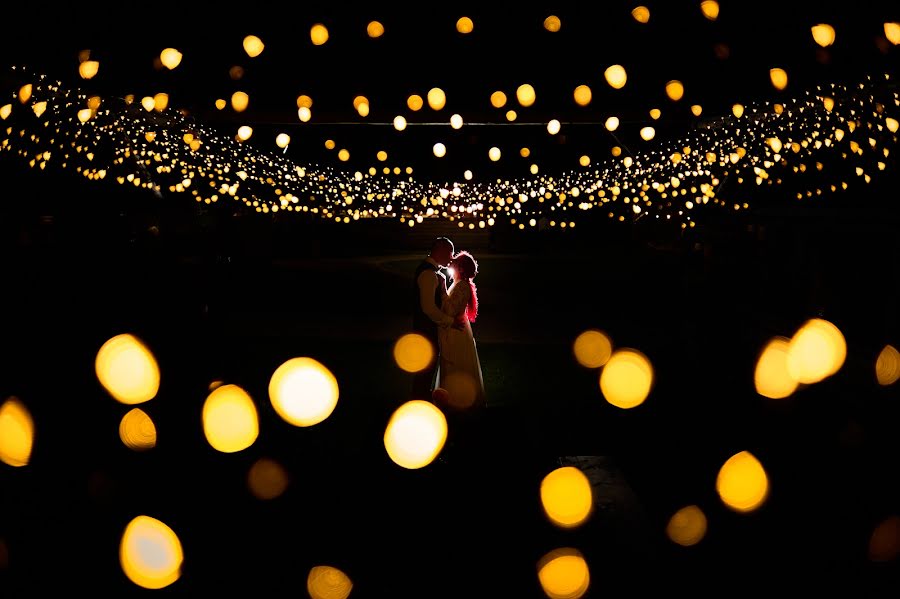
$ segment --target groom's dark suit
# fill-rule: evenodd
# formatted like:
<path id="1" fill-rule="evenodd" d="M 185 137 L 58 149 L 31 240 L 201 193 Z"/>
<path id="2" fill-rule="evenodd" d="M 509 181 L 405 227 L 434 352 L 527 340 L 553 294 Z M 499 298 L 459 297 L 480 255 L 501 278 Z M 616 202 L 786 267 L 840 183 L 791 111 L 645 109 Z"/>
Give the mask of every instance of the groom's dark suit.
<path id="1" fill-rule="evenodd" d="M 438 322 L 434 318 L 440 316 L 442 324 L 447 325 L 452 324 L 453 318 L 447 315 L 438 314 L 443 298 L 446 294 L 446 278 L 439 266 L 429 260 L 423 260 L 416 270 L 413 278 L 412 295 L 413 330 L 431 341 L 434 351 L 434 358 L 427 368 L 414 374 L 413 387 L 413 399 L 431 400 L 439 364 Z M 422 286 L 423 282 L 422 275 L 427 272 L 434 273 L 436 283 L 433 296 L 433 300 L 435 308 L 430 316 L 423 307 Z M 428 279 L 424 279 L 429 284 Z"/>

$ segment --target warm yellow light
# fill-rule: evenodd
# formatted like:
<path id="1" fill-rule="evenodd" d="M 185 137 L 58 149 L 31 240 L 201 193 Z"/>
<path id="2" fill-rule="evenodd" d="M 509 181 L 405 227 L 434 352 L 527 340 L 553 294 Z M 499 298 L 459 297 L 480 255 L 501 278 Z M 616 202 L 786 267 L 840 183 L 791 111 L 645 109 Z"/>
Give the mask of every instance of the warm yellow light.
<path id="1" fill-rule="evenodd" d="M 12 108 L 12 104 L 4 104 L 0 109 L 0 119 L 5 120 L 8 118 L 11 113 Z"/>
<path id="2" fill-rule="evenodd" d="M 213 448 L 224 453 L 232 453 L 241 451 L 251 446 L 257 439 L 259 432 L 258 416 L 256 407 L 250 395 L 242 388 L 233 384 L 227 384 L 218 387 L 209 394 L 202 408 L 202 424 L 206 439 Z"/>
<path id="3" fill-rule="evenodd" d="M 898 125 L 900 125 L 900 121 L 899 123 L 898 120 L 891 117 L 885 117 L 885 124 L 889 131 L 893 133 L 897 133 L 898 129 Z"/>
<path id="4" fill-rule="evenodd" d="M 367 26 L 367 35 L 371 38 L 377 38 L 381 37 L 384 33 L 384 28 L 383 24 L 378 21 L 370 21 Z"/>
<path id="5" fill-rule="evenodd" d="M 561 27 L 561 22 L 559 18 L 555 15 L 551 15 L 546 17 L 543 23 L 544 28 L 548 31 L 553 32 L 558 32 Z"/>
<path id="6" fill-rule="evenodd" d="M 644 24 L 648 22 L 650 18 L 650 12 L 648 8 L 644 6 L 639 6 L 634 8 L 631 13 L 633 18 L 638 22 Z"/>
<path id="7" fill-rule="evenodd" d="M 608 118 L 605 122 L 605 128 L 611 132 L 616 130 L 619 126 L 620 122 L 618 117 L 613 116 Z"/>
<path id="8" fill-rule="evenodd" d="M 766 344 L 757 361 L 754 374 L 754 381 L 756 392 L 767 398 L 778 399 L 789 397 L 798 388 L 798 382 L 789 372 L 787 363 L 790 340 L 783 337 L 775 337 Z"/>
<path id="9" fill-rule="evenodd" d="M 567 466 L 556 469 L 545 476 L 541 483 L 540 490 L 540 497 L 545 514 L 553 524 L 563 528 L 573 528 L 579 526 L 585 522 L 592 512 L 593 508 L 593 494 L 589 480 L 582 471 L 575 467 Z"/>
<path id="10" fill-rule="evenodd" d="M 830 24 L 818 24 L 811 27 L 811 30 L 814 41 L 821 47 L 826 47 L 832 45 L 835 40 L 835 30 Z"/>
<path id="11" fill-rule="evenodd" d="M 621 349 L 614 352 L 601 371 L 599 382 L 602 393 L 608 402 L 617 407 L 625 409 L 636 407 L 645 401 L 653 385 L 654 375 L 652 366 L 648 358 L 639 351 L 632 349 Z"/>
<path id="12" fill-rule="evenodd" d="M 447 423 L 444 415 L 439 408 L 429 401 L 421 400 L 414 400 L 403 403 L 392 415 L 384 433 L 384 445 L 391 460 L 403 468 L 416 469 L 426 466 L 434 460 L 443 448 L 447 435 Z"/>
<path id="13" fill-rule="evenodd" d="M 446 146 L 442 143 L 439 142 L 434 144 L 433 149 L 433 153 L 436 157 L 441 158 L 446 155 Z"/>
<path id="14" fill-rule="evenodd" d="M 452 128 L 458 130 L 463 126 L 463 120 L 462 116 L 458 114 L 453 114 L 450 119 L 450 124 Z"/>
<path id="15" fill-rule="evenodd" d="M 593 369 L 602 367 L 610 358 L 612 354 L 612 343 L 608 336 L 600 330 L 591 329 L 583 332 L 577 336 L 573 344 L 573 352 L 577 362 L 583 367 Z"/>
<path id="16" fill-rule="evenodd" d="M 707 518 L 701 509 L 695 505 L 689 505 L 678 510 L 670 519 L 666 528 L 666 534 L 671 541 L 682 546 L 686 547 L 695 545 L 703 539 L 707 530 Z"/>
<path id="17" fill-rule="evenodd" d="M 497 147 L 490 148 L 488 153 L 490 160 L 495 162 L 499 160 L 501 156 L 501 150 Z"/>
<path id="18" fill-rule="evenodd" d="M 691 106 L 691 111 L 693 115 L 699 117 L 702 113 L 702 106 L 698 104 L 696 104 Z"/>
<path id="19" fill-rule="evenodd" d="M 32 96 L 33 86 L 30 82 L 21 86 L 18 92 L 17 96 L 20 102 L 20 103 L 24 104 L 28 102 Z"/>
<path id="20" fill-rule="evenodd" d="M 310 30 L 310 37 L 313 44 L 317 46 L 321 46 L 327 42 L 329 38 L 329 33 L 327 28 L 322 23 L 315 23 Z"/>
<path id="21" fill-rule="evenodd" d="M 577 549 L 567 547 L 553 550 L 542 557 L 538 563 L 538 579 L 545 594 L 551 599 L 579 599 L 584 596 L 590 586 L 590 575 L 587 563 L 582 555 Z"/>
<path id="22" fill-rule="evenodd" d="M 785 70 L 781 68 L 772 68 L 770 71 L 770 78 L 772 85 L 778 90 L 784 90 L 788 83 L 788 76 Z"/>
<path id="23" fill-rule="evenodd" d="M 304 94 L 302 94 L 297 97 L 296 102 L 298 108 L 309 108 L 311 109 L 313 105 L 313 101 L 311 97 Z"/>
<path id="24" fill-rule="evenodd" d="M 666 85 L 665 90 L 668 97 L 673 101 L 678 101 L 682 99 L 684 92 L 684 87 L 681 81 L 675 80 L 670 80 Z"/>
<path id="25" fill-rule="evenodd" d="M 656 108 L 654 108 L 649 111 L 650 118 L 654 120 L 658 120 L 661 116 L 661 110 Z"/>
<path id="26" fill-rule="evenodd" d="M 713 0 L 704 0 L 701 4 L 701 10 L 704 16 L 708 19 L 712 21 L 716 20 L 719 14 L 719 5 L 717 1 Z"/>
<path id="27" fill-rule="evenodd" d="M 346 149 L 340 149 L 338 152 L 338 159 L 343 162 L 345 162 L 349 160 L 350 155 L 348 150 Z"/>
<path id="28" fill-rule="evenodd" d="M 119 552 L 120 563 L 124 573 L 132 582 L 141 587 L 149 589 L 161 589 L 177 581 L 180 576 L 183 559 L 183 552 L 180 540 L 171 528 L 159 520 L 142 514 L 133 519 L 126 527 L 121 540 Z"/>
<path id="29" fill-rule="evenodd" d="M 808 384 L 818 382 L 836 373 L 842 366 L 846 358 L 847 349 L 844 336 L 835 325 L 825 319 L 813 318 L 804 323 L 791 339 L 788 350 L 787 367 L 791 376 L 801 383 Z"/>
<path id="30" fill-rule="evenodd" d="M 298 109 L 298 117 L 301 122 L 308 122 L 311 118 L 311 110 L 305 106 Z"/>
<path id="31" fill-rule="evenodd" d="M 245 125 L 238 128 L 237 136 L 238 140 L 242 142 L 247 140 L 253 135 L 253 129 L 249 126 Z"/>
<path id="32" fill-rule="evenodd" d="M 459 33 L 463 34 L 467 34 L 472 32 L 474 28 L 474 24 L 471 18 L 464 16 L 457 20 L 456 24 L 456 28 Z"/>
<path id="33" fill-rule="evenodd" d="M 507 98 L 505 93 L 501 91 L 496 91 L 491 94 L 490 99 L 491 105 L 496 108 L 500 108 L 504 106 L 507 102 Z"/>
<path id="34" fill-rule="evenodd" d="M 327 139 L 324 143 L 325 148 L 329 150 L 333 150 L 336 146 L 336 145 L 334 141 L 335 140 Z"/>
<path id="35" fill-rule="evenodd" d="M 342 571 L 332 566 L 314 566 L 310 571 L 307 580 L 307 590 L 311 599 L 347 599 L 352 591 L 353 584 L 350 578 Z"/>
<path id="36" fill-rule="evenodd" d="M 264 457 L 257 460 L 248 471 L 247 484 L 252 494 L 260 500 L 270 500 L 278 497 L 283 494 L 289 484 L 289 477 L 287 472 L 279 462 Z"/>
<path id="37" fill-rule="evenodd" d="M 416 94 L 408 96 L 407 105 L 409 109 L 415 112 L 419 110 L 423 107 L 424 103 L 422 97 Z"/>
<path id="38" fill-rule="evenodd" d="M 430 107 L 431 108 L 436 111 L 443 109 L 446 103 L 446 96 L 444 91 L 439 88 L 432 88 L 427 94 L 427 100 Z"/>
<path id="39" fill-rule="evenodd" d="M 900 353 L 896 348 L 891 345 L 886 345 L 881 351 L 877 357 L 875 366 L 876 378 L 879 384 L 883 386 L 887 386 L 896 382 L 900 377 Z"/>
<path id="40" fill-rule="evenodd" d="M 79 65 L 79 74 L 83 79 L 88 80 L 93 78 L 97 73 L 99 69 L 99 62 L 97 61 L 88 60 L 83 62 Z"/>
<path id="41" fill-rule="evenodd" d="M 615 147 L 611 148 L 611 152 L 612 156 L 617 157 L 621 156 L 622 150 L 620 146 L 613 146 Z"/>
<path id="42" fill-rule="evenodd" d="M 98 351 L 95 361 L 95 371 L 100 383 L 114 399 L 124 404 L 139 404 L 154 398 L 158 392 L 160 381 L 160 373 L 155 357 L 142 341 L 130 334 L 120 334 L 106 341 Z"/>
<path id="43" fill-rule="evenodd" d="M 732 107 L 732 111 L 735 117 L 739 118 L 743 115 L 744 111 L 744 107 L 743 105 L 739 103 L 735 103 Z"/>
<path id="44" fill-rule="evenodd" d="M 508 121 L 512 122 L 516 120 L 517 116 L 517 113 L 513 110 L 508 110 L 505 115 Z"/>
<path id="45" fill-rule="evenodd" d="M 328 368 L 318 361 L 309 357 L 296 357 L 288 360 L 276 369 L 270 380 L 269 387 L 270 400 L 278 415 L 287 422 L 297 427 L 308 427 L 320 423 L 330 416 L 337 404 L 339 396 L 339 388 L 337 380 Z"/>
<path id="46" fill-rule="evenodd" d="M 154 109 L 159 112 L 163 112 L 167 109 L 169 100 L 168 94 L 164 93 L 158 93 L 154 95 Z"/>
<path id="47" fill-rule="evenodd" d="M 406 129 L 407 125 L 406 119 L 401 115 L 399 115 L 394 118 L 393 123 L 394 128 L 398 131 L 402 131 Z"/>
<path id="48" fill-rule="evenodd" d="M 589 86 L 585 85 L 580 85 L 576 87 L 573 94 L 575 102 L 580 106 L 586 106 L 591 103 L 592 97 L 592 91 Z"/>
<path id="49" fill-rule="evenodd" d="M 77 116 L 80 122 L 84 123 L 93 118 L 95 112 L 89 108 L 85 108 L 78 111 Z"/>
<path id="50" fill-rule="evenodd" d="M 589 166 L 590 164 L 590 157 L 587 155 L 582 155 L 579 159 L 579 164 L 584 167 Z"/>
<path id="51" fill-rule="evenodd" d="M 749 451 L 741 451 L 730 458 L 724 463 L 718 474 L 716 482 L 716 489 L 722 501 L 731 509 L 738 512 L 750 512 L 760 507 L 767 497 L 769 488 L 767 475 L 760 462 Z"/>
<path id="52" fill-rule="evenodd" d="M 770 147 L 773 152 L 777 154 L 781 152 L 783 145 L 779 138 L 775 137 L 767 138 L 767 143 Z"/>
<path id="53" fill-rule="evenodd" d="M 40 101 L 42 102 L 37 102 L 32 105 L 32 109 L 35 114 L 39 119 L 46 110 L 47 105 L 46 101 Z"/>
<path id="54" fill-rule="evenodd" d="M 522 147 L 519 152 L 521 157 L 526 158 L 530 156 L 530 149 L 526 147 Z"/>
<path id="55" fill-rule="evenodd" d="M 616 64 L 607 68 L 604 73 L 605 78 L 608 84 L 615 89 L 620 89 L 625 86 L 627 79 L 627 74 L 623 66 Z"/>
<path id="56" fill-rule="evenodd" d="M 248 106 L 249 102 L 249 98 L 248 94 L 242 91 L 237 91 L 232 94 L 231 99 L 231 104 L 234 111 L 239 113 L 244 111 Z"/>
<path id="57" fill-rule="evenodd" d="M 376 153 L 376 156 L 377 160 L 382 162 L 386 161 L 388 156 L 386 151 L 380 150 Z"/>
<path id="58" fill-rule="evenodd" d="M 645 126 L 640 131 L 640 137 L 646 141 L 652 140 L 655 136 L 655 129 L 649 126 Z"/>
<path id="59" fill-rule="evenodd" d="M 155 447 L 157 439 L 157 433 L 155 425 L 149 415 L 139 408 L 133 408 L 124 415 L 120 422 L 119 429 L 119 433 L 120 439 L 124 445 L 130 449 L 137 451 L 143 451 Z"/>
<path id="60" fill-rule="evenodd" d="M 227 104 L 226 100 L 219 98 L 221 99 L 216 99 L 215 104 L 216 109 L 219 110 L 223 110 L 227 105 Z"/>
<path id="61" fill-rule="evenodd" d="M 260 55 L 264 51 L 265 46 L 261 39 L 254 35 L 247 35 L 243 40 L 243 48 L 249 57 L 254 58 Z"/>
<path id="62" fill-rule="evenodd" d="M 561 124 L 557 119 L 553 119 L 548 122 L 547 126 L 547 130 L 550 135 L 555 135 L 560 132 Z"/>
<path id="63" fill-rule="evenodd" d="M 0 407 L 0 460 L 10 466 L 21 467 L 28 464 L 32 452 L 35 432 L 33 420 L 30 413 L 23 403 L 17 397 L 9 397 Z"/>
<path id="64" fill-rule="evenodd" d="M 889 42 L 895 45 L 900 44 L 900 22 L 885 22 L 883 27 L 884 29 L 885 35 Z"/>
<path id="65" fill-rule="evenodd" d="M 526 107 L 533 105 L 536 99 L 536 93 L 532 85 L 527 83 L 519 86 L 516 91 L 517 99 L 521 106 Z"/>
<path id="66" fill-rule="evenodd" d="M 290 143 L 291 139 L 289 135 L 285 133 L 279 133 L 276 137 L 276 145 L 280 148 L 285 149 Z"/>

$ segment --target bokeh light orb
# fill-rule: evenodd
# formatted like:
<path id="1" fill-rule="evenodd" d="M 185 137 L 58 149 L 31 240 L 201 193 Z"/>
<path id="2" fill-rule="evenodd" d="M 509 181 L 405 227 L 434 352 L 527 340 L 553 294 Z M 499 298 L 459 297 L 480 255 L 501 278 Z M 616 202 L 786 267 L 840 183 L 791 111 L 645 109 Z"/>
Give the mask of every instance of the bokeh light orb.
<path id="1" fill-rule="evenodd" d="M 329 38 L 329 32 L 326 26 L 320 23 L 315 23 L 310 30 L 310 38 L 313 44 L 317 46 L 321 46 L 327 42 Z"/>
<path id="2" fill-rule="evenodd" d="M 157 433 L 155 425 L 153 421 L 148 414 L 139 408 L 135 407 L 125 414 L 120 422 L 119 429 L 119 433 L 120 439 L 125 446 L 135 451 L 144 451 L 155 447 L 157 440 Z"/>
<path id="3" fill-rule="evenodd" d="M 339 396 L 339 388 L 337 380 L 328 368 L 320 362 L 310 357 L 297 357 L 286 361 L 276 369 L 270 380 L 268 389 L 271 402 L 279 416 L 290 424 L 301 427 L 313 426 L 328 418 L 336 407 Z"/>
<path id="4" fill-rule="evenodd" d="M 417 333 L 409 333 L 400 337 L 394 344 L 393 353 L 395 361 L 400 368 L 407 372 L 414 373 L 423 370 L 431 364 L 435 357 L 435 349 L 431 341 L 426 337 Z"/>
<path id="5" fill-rule="evenodd" d="M 111 396 L 121 403 L 130 405 L 142 403 L 153 399 L 159 390 L 160 382 L 160 371 L 155 357 L 143 341 L 133 335 L 127 333 L 114 336 L 102 345 L 95 359 L 95 371 L 99 381 Z"/>
<path id="6" fill-rule="evenodd" d="M 270 458 L 262 457 L 255 462 L 248 471 L 247 480 L 248 488 L 255 497 L 261 500 L 272 500 L 282 495 L 288 486 L 289 478 L 287 471 L 280 463 Z"/>
<path id="7" fill-rule="evenodd" d="M 578 335 L 573 343 L 573 353 L 578 363 L 582 366 L 593 369 L 602 367 L 610 358 L 612 354 L 612 343 L 608 336 L 602 331 L 594 329 L 589 329 Z"/>
<path id="8" fill-rule="evenodd" d="M 0 407 L 0 461 L 10 466 L 20 467 L 28 465 L 33 448 L 35 428 L 31 414 L 24 404 L 16 397 L 8 397 Z"/>
<path id="9" fill-rule="evenodd" d="M 708 524 L 706 516 L 698 506 L 694 505 L 689 505 L 678 510 L 670 519 L 666 527 L 666 534 L 671 541 L 679 545 L 686 547 L 695 545 L 701 541 L 705 536 Z"/>
<path id="10" fill-rule="evenodd" d="M 456 23 L 456 28 L 459 33 L 464 34 L 468 34 L 472 32 L 474 28 L 474 24 L 472 19 L 466 16 L 463 16 L 458 19 Z"/>
<path id="11" fill-rule="evenodd" d="M 593 508 L 593 494 L 590 482 L 585 474 L 578 468 L 571 466 L 564 466 L 556 469 L 545 476 L 540 485 L 540 496 L 543 508 L 546 515 L 552 523 L 562 528 L 573 528 L 579 526 L 585 522 L 592 512 Z"/>
<path id="12" fill-rule="evenodd" d="M 790 375 L 802 384 L 810 384 L 818 382 L 838 372 L 846 359 L 847 351 L 846 342 L 842 333 L 832 322 L 819 318 L 814 318 L 805 322 L 793 336 L 788 347 L 787 366 Z"/>
<path id="13" fill-rule="evenodd" d="M 330 566 L 321 565 L 312 567 L 307 578 L 307 590 L 311 599 L 347 599 L 352 591 L 353 585 L 352 580 L 342 571 L 337 568 Z"/>
<path id="14" fill-rule="evenodd" d="M 516 91 L 516 97 L 521 106 L 525 107 L 529 107 L 533 105 L 536 99 L 536 93 L 534 87 L 530 84 L 525 83 L 519 86 Z"/>
<path id="15" fill-rule="evenodd" d="M 584 596 L 590 585 L 590 572 L 586 561 L 579 550 L 569 547 L 556 549 L 544 555 L 538 562 L 538 576 L 539 582 L 545 594 L 551 599 L 578 599 Z"/>
<path id="16" fill-rule="evenodd" d="M 426 466 L 432 462 L 442 450 L 447 437 L 447 423 L 446 418 L 439 408 L 432 403 L 424 400 L 413 400 L 405 403 L 395 410 L 389 421 L 384 434 L 384 445 L 391 460 L 398 465 L 407 469 L 418 469 Z"/>
<path id="17" fill-rule="evenodd" d="M 790 373 L 787 362 L 790 340 L 783 337 L 776 337 L 769 341 L 758 358 L 754 374 L 754 383 L 757 393 L 767 398 L 778 399 L 786 398 L 793 394 L 798 386 L 798 381 Z"/>
<path id="18" fill-rule="evenodd" d="M 202 425 L 207 440 L 214 449 L 224 453 L 234 453 L 250 447 L 257 439 L 259 432 L 259 424 L 256 406 L 248 393 L 242 388 L 233 384 L 226 384 L 218 387 L 208 395 L 202 410 Z"/>
<path id="19" fill-rule="evenodd" d="M 720 469 L 716 481 L 716 490 L 725 505 L 736 512 L 750 512 L 759 508 L 767 498 L 769 491 L 768 477 L 762 465 L 754 455 L 747 451 L 741 451 L 727 460 Z"/>
<path id="20" fill-rule="evenodd" d="M 601 390 L 606 400 L 614 406 L 625 409 L 633 408 L 643 403 L 649 394 L 654 382 L 654 373 L 652 365 L 647 357 L 642 353 L 636 350 L 627 348 L 615 351 L 601 371 L 599 382 Z"/>
<path id="21" fill-rule="evenodd" d="M 604 76 L 608 84 L 615 89 L 620 89 L 624 87 L 627 81 L 627 74 L 625 68 L 621 65 L 615 64 L 607 68 L 604 73 Z"/>
<path id="22" fill-rule="evenodd" d="M 120 563 L 124 573 L 134 584 L 147 589 L 160 589 L 170 585 L 180 578 L 183 559 L 183 550 L 179 538 L 169 526 L 157 519 L 142 514 L 133 519 L 126 527 L 120 543 Z"/>

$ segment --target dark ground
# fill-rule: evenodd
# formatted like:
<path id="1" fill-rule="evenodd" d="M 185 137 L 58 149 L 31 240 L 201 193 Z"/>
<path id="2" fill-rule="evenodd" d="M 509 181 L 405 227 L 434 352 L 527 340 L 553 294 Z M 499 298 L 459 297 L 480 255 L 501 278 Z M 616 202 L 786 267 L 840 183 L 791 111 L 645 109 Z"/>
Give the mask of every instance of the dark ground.
<path id="1" fill-rule="evenodd" d="M 899 344 L 897 212 L 858 210 L 859 205 L 884 207 L 897 190 L 890 177 L 862 195 L 812 209 L 717 222 L 688 234 L 628 225 L 589 224 L 577 233 L 495 231 L 493 235 L 458 234 L 458 229 L 427 226 L 412 232 L 397 223 L 288 226 L 248 215 L 234 221 L 199 212 L 180 197 L 128 202 L 120 190 L 72 187 L 66 200 L 39 186 L 27 197 L 6 192 L 2 217 L 3 312 L 0 398 L 18 395 L 34 414 L 38 434 L 29 467 L 0 469 L 0 535 L 7 557 L 0 562 L 2 597 L 32 596 L 59 589 L 141 595 L 118 565 L 118 543 L 126 522 L 142 512 L 160 518 L 178 532 L 186 555 L 182 579 L 156 594 L 193 596 L 227 590 L 303 597 L 309 567 L 335 565 L 354 579 L 353 597 L 541 597 L 535 563 L 555 547 L 578 547 L 591 566 L 591 596 L 661 587 L 668 593 L 723 590 L 715 576 L 732 576 L 730 585 L 773 584 L 781 574 L 800 588 L 852 581 L 859 596 L 898 582 L 896 562 L 872 563 L 867 556 L 868 539 L 877 523 L 900 511 L 895 481 L 899 455 L 897 387 L 880 388 L 874 380 L 874 359 L 885 343 Z M 489 398 L 481 435 L 458 446 L 445 463 L 407 472 L 389 461 L 381 440 L 388 416 L 406 397 L 410 378 L 392 362 L 391 344 L 408 329 L 409 277 L 433 235 L 447 233 L 478 258 L 481 316 L 474 326 Z M 782 401 L 765 400 L 753 390 L 754 361 L 768 338 L 789 335 L 813 315 L 835 322 L 847 338 L 848 358 L 838 375 Z M 94 376 L 93 359 L 104 340 L 123 331 L 137 334 L 153 349 L 163 374 L 159 396 L 141 407 L 155 420 L 160 440 L 154 450 L 136 454 L 118 441 L 118 421 L 127 409 L 108 397 Z M 597 372 L 579 367 L 570 350 L 577 333 L 592 327 L 606 330 L 616 347 L 636 347 L 650 358 L 658 376 L 646 404 L 625 412 L 606 403 L 599 390 Z M 308 429 L 293 428 L 278 418 L 267 399 L 268 377 L 281 362 L 295 356 L 312 356 L 330 368 L 341 386 L 338 407 L 328 420 Z M 555 529 L 542 515 L 538 491 L 542 478 L 567 456 L 597 456 L 596 514 L 585 526 L 572 532 Z M 237 454 L 219 454 L 205 442 L 200 424 L 201 405 L 215 379 L 243 386 L 257 402 L 261 434 L 255 445 Z M 766 467 L 772 490 L 766 506 L 751 515 L 729 512 L 714 493 L 717 467 L 737 451 L 750 450 Z M 261 455 L 281 461 L 292 477 L 286 494 L 268 503 L 256 499 L 246 490 L 246 470 Z M 708 536 L 696 547 L 682 548 L 665 538 L 665 524 L 677 508 L 698 504 L 709 519 Z"/>

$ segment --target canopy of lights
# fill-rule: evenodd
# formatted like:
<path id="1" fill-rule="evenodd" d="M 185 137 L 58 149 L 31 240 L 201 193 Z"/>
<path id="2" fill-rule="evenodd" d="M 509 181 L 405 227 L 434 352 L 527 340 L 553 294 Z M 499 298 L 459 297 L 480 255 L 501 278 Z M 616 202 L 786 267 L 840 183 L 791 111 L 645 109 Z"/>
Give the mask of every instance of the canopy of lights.
<path id="1" fill-rule="evenodd" d="M 232 203 L 259 213 L 291 212 L 342 223 L 371 218 L 396 219 L 412 227 L 426 219 L 441 218 L 475 230 L 503 222 L 519 228 L 574 225 L 585 215 L 625 222 L 646 219 L 665 220 L 683 228 L 693 227 L 710 213 L 753 210 L 760 187 L 781 186 L 780 196 L 801 202 L 866 184 L 895 164 L 900 99 L 892 70 L 860 71 L 854 80 L 822 81 L 803 89 L 788 88 L 791 73 L 775 64 L 768 71 L 770 96 L 734 100 L 727 113 L 708 115 L 699 101 L 690 105 L 693 122 L 669 127 L 671 136 L 657 133 L 671 107 L 689 102 L 685 83 L 673 77 L 664 83 L 665 111 L 655 106 L 640 120 L 631 112 L 592 111 L 595 120 L 576 122 L 572 109 L 586 110 L 601 94 L 596 85 L 581 84 L 568 91 L 570 105 L 559 108 L 560 118 L 521 122 L 542 94 L 561 95 L 526 81 L 508 91 L 486 88 L 481 95 L 498 114 L 492 122 L 471 120 L 481 112 L 463 110 L 447 115 L 453 96 L 440 85 L 406 96 L 406 106 L 380 123 L 370 122 L 377 100 L 361 94 L 346 98 L 357 120 L 317 120 L 312 95 L 297 95 L 293 122 L 268 123 L 252 121 L 251 95 L 237 88 L 229 97 L 208 98 L 211 113 L 175 104 L 176 90 L 134 95 L 123 89 L 102 94 L 90 91 L 94 78 L 102 78 L 104 64 L 80 48 L 77 83 L 70 83 L 23 65 L 13 65 L 1 107 L 0 154 L 16 155 L 34 169 L 71 169 L 91 181 L 110 181 L 163 194 L 178 194 L 202 204 Z M 353 124 L 374 132 L 386 143 L 402 144 L 402 133 L 414 124 L 435 130 L 428 147 L 416 150 L 439 162 L 452 153 L 471 152 L 472 168 L 463 168 L 451 178 L 436 181 L 410 166 L 388 161 L 402 150 L 380 149 L 369 166 L 350 162 L 354 135 L 341 133 Z M 597 151 L 581 153 L 571 168 L 561 159 L 537 160 L 535 147 L 580 126 L 594 128 Z M 240 41 L 248 67 L 233 65 L 228 71 L 236 89 L 268 47 L 264 39 L 248 32 Z M 828 49 L 840 35 L 840 24 L 814 23 L 798 34 L 821 51 L 815 60 L 828 63 Z M 594 64 L 606 92 L 626 89 L 642 71 L 618 64 Z M 880 26 L 874 45 L 887 59 L 900 41 L 900 24 L 873 13 L 871 20 Z M 288 154 L 293 137 L 315 138 L 336 158 L 326 162 Z M 158 72 L 175 71 L 191 58 L 176 47 L 161 47 L 152 62 Z M 447 129 L 486 128 L 486 145 L 451 144 Z M 526 161 L 520 174 L 500 176 L 481 166 L 484 156 L 496 164 L 511 157 Z M 687 16 L 715 25 L 720 16 L 719 3 L 706 1 Z M 333 44 L 327 24 L 314 21 L 307 31 L 313 48 Z M 504 129 L 519 126 L 536 131 L 534 144 L 504 142 Z M 627 16 L 636 27 L 650 27 L 654 14 L 647 6 L 636 6 Z M 561 17 L 549 14 L 539 25 L 544 35 L 566 35 Z M 462 39 L 476 32 L 475 19 L 461 15 L 455 23 L 455 35 Z M 378 20 L 369 20 L 364 32 L 374 44 L 391 31 Z M 621 130 L 627 123 L 639 133 L 632 144 Z M 728 44 L 717 44 L 712 51 L 727 60 Z M 229 125 L 202 115 L 228 114 Z M 417 119 L 425 105 L 437 117 Z"/>

